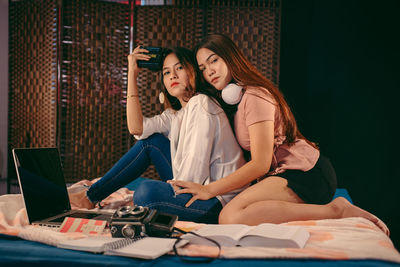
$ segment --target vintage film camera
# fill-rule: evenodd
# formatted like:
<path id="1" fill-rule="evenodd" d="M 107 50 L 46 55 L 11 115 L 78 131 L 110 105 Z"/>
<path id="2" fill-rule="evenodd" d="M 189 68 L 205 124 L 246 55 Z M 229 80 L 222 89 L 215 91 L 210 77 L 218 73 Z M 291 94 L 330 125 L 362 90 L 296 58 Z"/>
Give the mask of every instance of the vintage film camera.
<path id="1" fill-rule="evenodd" d="M 163 51 L 164 51 L 163 48 L 159 47 L 152 47 L 148 46 L 150 47 L 142 47 L 145 49 L 149 51 L 150 52 L 145 54 L 147 54 L 151 57 L 148 61 L 142 60 L 138 60 L 138 66 L 141 68 L 145 68 L 149 69 L 153 71 L 158 71 L 162 69 Z"/>
<path id="2" fill-rule="evenodd" d="M 120 208 L 112 215 L 110 226 L 110 230 L 113 237 L 117 237 L 134 238 L 142 236 L 167 237 L 171 235 L 173 231 L 174 225 L 178 218 L 178 216 L 159 212 L 156 210 L 146 208 L 148 207 L 137 206 L 125 206 Z"/>

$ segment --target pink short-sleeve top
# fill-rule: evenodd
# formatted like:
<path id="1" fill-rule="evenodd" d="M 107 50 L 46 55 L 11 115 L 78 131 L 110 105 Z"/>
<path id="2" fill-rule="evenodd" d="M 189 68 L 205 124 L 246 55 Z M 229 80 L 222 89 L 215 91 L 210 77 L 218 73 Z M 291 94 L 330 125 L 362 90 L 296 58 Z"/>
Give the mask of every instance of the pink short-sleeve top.
<path id="1" fill-rule="evenodd" d="M 297 170 L 307 171 L 314 167 L 318 159 L 320 154 L 319 150 L 310 145 L 303 139 L 297 139 L 293 145 L 289 146 L 283 142 L 286 138 L 283 131 L 283 122 L 282 124 L 280 109 L 273 97 L 255 88 L 247 88 L 238 107 L 234 120 L 236 137 L 241 147 L 246 150 L 250 151 L 250 141 L 248 127 L 253 124 L 264 121 L 274 121 L 274 151 L 270 169 L 267 175 L 275 175 L 290 169 Z"/>

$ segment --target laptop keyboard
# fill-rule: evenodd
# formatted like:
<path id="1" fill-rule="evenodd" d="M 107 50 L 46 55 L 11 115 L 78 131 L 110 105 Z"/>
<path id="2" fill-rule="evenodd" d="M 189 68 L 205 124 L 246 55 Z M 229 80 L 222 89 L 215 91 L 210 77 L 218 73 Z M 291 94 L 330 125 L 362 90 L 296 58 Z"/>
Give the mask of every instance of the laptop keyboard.
<path id="1" fill-rule="evenodd" d="M 68 215 L 68 217 L 79 218 L 91 219 L 95 217 L 99 216 L 99 214 L 91 213 L 83 213 L 78 212 Z"/>
<path id="2" fill-rule="evenodd" d="M 48 230 L 56 231 L 58 232 L 60 228 L 60 225 L 54 225 L 40 224 L 40 226 L 39 224 L 40 228 Z"/>

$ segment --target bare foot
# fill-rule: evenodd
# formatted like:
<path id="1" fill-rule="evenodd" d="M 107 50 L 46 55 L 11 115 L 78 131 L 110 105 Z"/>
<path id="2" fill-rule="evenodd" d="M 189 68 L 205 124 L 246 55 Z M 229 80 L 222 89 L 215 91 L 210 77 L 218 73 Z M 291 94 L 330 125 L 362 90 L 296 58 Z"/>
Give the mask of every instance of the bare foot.
<path id="1" fill-rule="evenodd" d="M 352 204 L 346 199 L 342 197 L 339 197 L 334 199 L 331 203 L 336 210 L 338 210 L 339 216 L 339 218 L 357 217 L 361 217 L 367 219 L 371 221 L 376 225 L 377 225 L 388 237 L 390 233 L 388 228 L 383 221 L 382 222 L 379 218 L 365 210 L 362 209 Z"/>
<path id="2" fill-rule="evenodd" d="M 72 206 L 75 208 L 80 208 L 93 209 L 95 206 L 95 204 L 93 203 L 87 198 L 86 193 L 86 188 L 82 188 L 81 190 L 77 190 L 75 187 L 73 190 L 68 190 L 68 193 L 71 205 Z"/>

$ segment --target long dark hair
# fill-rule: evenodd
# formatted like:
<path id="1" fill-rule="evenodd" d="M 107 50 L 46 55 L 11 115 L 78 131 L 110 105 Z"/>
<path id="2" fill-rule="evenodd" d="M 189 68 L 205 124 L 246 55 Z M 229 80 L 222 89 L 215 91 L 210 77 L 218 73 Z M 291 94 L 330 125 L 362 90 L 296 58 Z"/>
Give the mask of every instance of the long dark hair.
<path id="1" fill-rule="evenodd" d="M 162 61 L 164 62 L 166 57 L 171 54 L 175 54 L 185 70 L 189 78 L 189 86 L 187 89 L 187 96 L 186 94 L 187 101 L 194 95 L 198 86 L 199 81 L 198 80 L 199 74 L 195 67 L 196 63 L 194 59 L 194 55 L 193 51 L 188 49 L 184 47 L 174 47 L 168 48 L 163 49 L 163 57 Z M 162 91 L 166 97 L 164 104 L 164 108 L 168 108 L 170 107 L 175 110 L 179 110 L 182 108 L 181 104 L 177 98 L 169 94 L 165 87 L 164 83 L 162 82 Z M 161 70 L 161 76 L 163 82 L 163 72 Z"/>
<path id="2" fill-rule="evenodd" d="M 212 34 L 207 36 L 194 48 L 195 56 L 200 48 L 206 48 L 212 51 L 222 58 L 226 63 L 229 70 L 235 82 L 242 86 L 246 91 L 246 87 L 250 86 L 262 91 L 267 94 L 271 94 L 277 103 L 281 111 L 286 139 L 285 143 L 289 145 L 294 144 L 296 138 L 304 139 L 315 148 L 318 148 L 316 144 L 307 140 L 300 132 L 293 114 L 282 93 L 272 82 L 261 74 L 250 62 L 231 39 L 224 35 L 220 34 Z M 233 111 L 229 109 L 225 112 L 229 113 Z M 214 87 L 212 90 L 217 91 Z M 224 111 L 226 106 L 223 105 Z M 219 94 L 212 93 L 217 96 Z"/>

